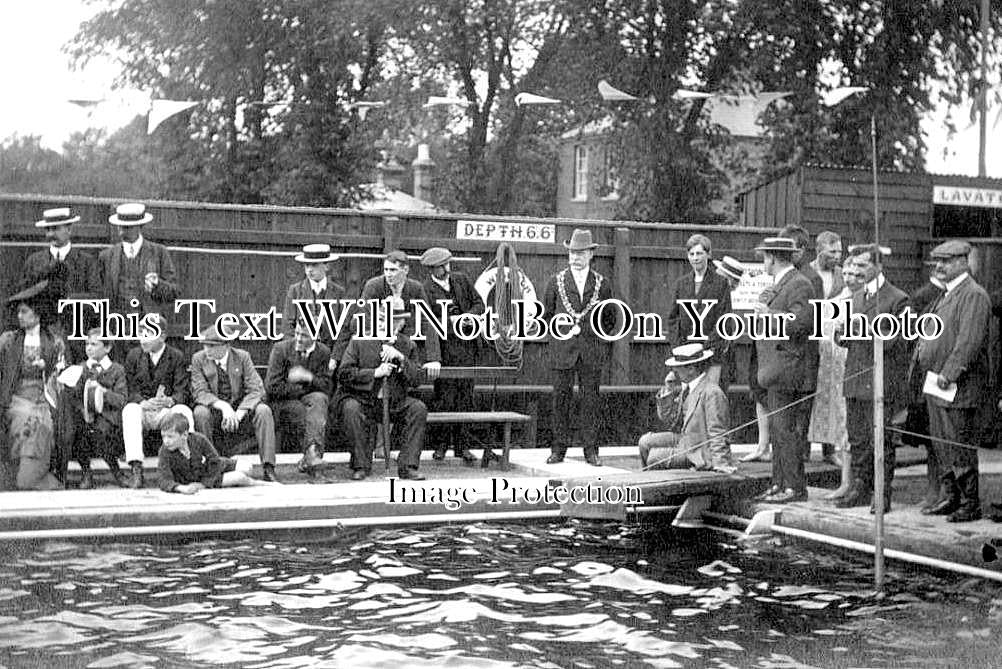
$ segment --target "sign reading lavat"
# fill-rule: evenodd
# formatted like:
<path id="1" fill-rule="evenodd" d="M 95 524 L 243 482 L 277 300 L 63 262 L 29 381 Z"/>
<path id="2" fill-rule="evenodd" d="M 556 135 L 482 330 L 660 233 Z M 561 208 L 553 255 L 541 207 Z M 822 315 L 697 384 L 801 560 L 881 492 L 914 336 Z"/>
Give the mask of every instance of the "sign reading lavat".
<path id="1" fill-rule="evenodd" d="M 1002 190 L 938 185 L 933 185 L 933 204 L 991 208 L 1002 208 Z"/>

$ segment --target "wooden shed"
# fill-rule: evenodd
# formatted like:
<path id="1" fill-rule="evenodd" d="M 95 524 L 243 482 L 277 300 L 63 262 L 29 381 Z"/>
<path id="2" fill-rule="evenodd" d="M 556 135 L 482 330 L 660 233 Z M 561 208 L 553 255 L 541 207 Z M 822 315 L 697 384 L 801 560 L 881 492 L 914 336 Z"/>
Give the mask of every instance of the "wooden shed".
<path id="1" fill-rule="evenodd" d="M 892 281 L 909 290 L 925 280 L 921 262 L 931 243 L 942 238 L 964 238 L 973 242 L 978 251 L 975 260 L 977 278 L 990 289 L 999 287 L 1002 260 L 996 260 L 998 244 L 1002 235 L 1002 180 L 954 175 L 878 171 L 878 193 L 881 243 L 894 249 L 887 269 Z M 821 165 L 804 165 L 785 175 L 740 194 L 740 225 L 769 228 L 800 224 L 813 236 L 824 230 L 836 231 L 851 243 L 873 240 L 873 174 L 868 168 Z"/>

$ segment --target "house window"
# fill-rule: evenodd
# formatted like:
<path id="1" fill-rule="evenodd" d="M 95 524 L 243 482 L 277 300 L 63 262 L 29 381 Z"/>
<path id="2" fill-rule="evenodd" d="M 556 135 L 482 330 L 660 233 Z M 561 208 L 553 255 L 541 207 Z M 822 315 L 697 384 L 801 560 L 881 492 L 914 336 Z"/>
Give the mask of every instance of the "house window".
<path id="1" fill-rule="evenodd" d="M 574 177 L 573 200 L 586 200 L 588 191 L 588 150 L 586 146 L 579 145 L 575 147 L 574 172 Z"/>
<path id="2" fill-rule="evenodd" d="M 617 152 L 610 147 L 607 147 L 604 153 L 603 160 L 603 173 L 602 196 L 604 200 L 615 200 L 619 198 L 620 177 L 618 167 L 618 157 Z"/>

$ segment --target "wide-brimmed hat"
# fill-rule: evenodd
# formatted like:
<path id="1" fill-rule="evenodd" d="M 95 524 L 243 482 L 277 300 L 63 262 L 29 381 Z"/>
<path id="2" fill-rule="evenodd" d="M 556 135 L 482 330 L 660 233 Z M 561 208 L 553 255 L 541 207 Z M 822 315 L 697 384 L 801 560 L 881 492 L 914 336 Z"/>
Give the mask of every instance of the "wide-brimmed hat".
<path id="1" fill-rule="evenodd" d="M 672 356 L 665 361 L 665 365 L 669 367 L 678 367 L 690 365 L 706 360 L 713 356 L 713 351 L 705 349 L 702 343 L 691 343 L 672 348 Z"/>
<path id="2" fill-rule="evenodd" d="M 8 297 L 6 301 L 9 304 L 15 305 L 22 302 L 29 303 L 33 303 L 48 297 L 47 290 L 49 283 L 48 279 L 44 279 Z"/>
<path id="3" fill-rule="evenodd" d="M 931 251 L 930 258 L 935 259 L 948 259 L 953 257 L 969 255 L 972 249 L 971 245 L 967 242 L 962 240 L 949 240 L 938 245 Z"/>
<path id="4" fill-rule="evenodd" d="M 110 224 L 122 227 L 128 227 L 147 224 L 153 220 L 153 216 L 146 211 L 146 206 L 141 203 L 123 203 L 116 208 L 116 213 L 108 218 Z"/>
<path id="5" fill-rule="evenodd" d="M 796 240 L 786 237 L 769 237 L 764 239 L 762 243 L 755 247 L 756 251 L 793 253 L 800 250 L 797 246 Z"/>
<path id="6" fill-rule="evenodd" d="M 70 207 L 55 208 L 44 210 L 43 215 L 43 219 L 34 223 L 35 228 L 43 228 L 56 227 L 73 223 L 80 221 L 80 216 L 73 216 Z"/>
<path id="7" fill-rule="evenodd" d="M 310 244 L 303 246 L 303 251 L 294 257 L 297 262 L 309 264 L 316 263 L 325 263 L 338 260 L 339 256 L 331 252 L 331 247 L 327 244 L 318 243 L 316 244 Z"/>
<path id="8" fill-rule="evenodd" d="M 591 250 L 597 248 L 599 245 L 593 242 L 591 230 L 575 229 L 572 233 L 571 240 L 562 242 L 566 248 L 571 251 Z"/>
<path id="9" fill-rule="evenodd" d="M 444 264 L 448 262 L 452 259 L 452 255 L 450 251 L 443 247 L 433 247 L 426 250 L 422 255 L 420 259 L 421 265 L 428 267 L 436 267 Z"/>
<path id="10" fill-rule="evenodd" d="M 746 270 L 742 263 L 729 256 L 725 256 L 721 259 L 712 261 L 718 274 L 722 275 L 735 281 L 740 281 Z"/>

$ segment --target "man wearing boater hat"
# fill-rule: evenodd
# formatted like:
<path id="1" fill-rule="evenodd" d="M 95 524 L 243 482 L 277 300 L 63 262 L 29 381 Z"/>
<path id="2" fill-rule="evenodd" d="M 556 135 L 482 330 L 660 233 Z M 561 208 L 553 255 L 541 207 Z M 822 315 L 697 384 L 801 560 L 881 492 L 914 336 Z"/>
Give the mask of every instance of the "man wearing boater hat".
<path id="1" fill-rule="evenodd" d="M 449 301 L 447 311 L 450 329 L 463 314 L 481 314 L 484 310 L 484 304 L 475 290 L 473 284 L 465 274 L 451 271 L 452 254 L 447 248 L 431 247 L 423 253 L 419 262 L 428 269 L 431 276 L 422 284 L 431 304 L 437 313 L 437 300 Z M 434 393 L 435 411 L 459 411 L 470 408 L 474 389 L 473 379 L 447 379 L 439 378 L 434 380 Z M 446 366 L 470 367 L 476 364 L 478 342 L 460 339 L 451 332 L 440 343 L 441 362 Z M 477 460 L 467 448 L 471 438 L 465 425 L 444 426 L 456 456 L 463 459 L 468 466 L 472 466 Z M 449 443 L 443 442 L 436 445 L 432 459 L 444 460 Z"/>
<path id="2" fill-rule="evenodd" d="M 989 399 L 987 342 L 990 322 L 991 301 L 986 291 L 970 276 L 968 260 L 972 246 L 963 240 L 949 240 L 932 249 L 931 258 L 936 261 L 933 275 L 945 285 L 945 292 L 931 311 L 942 319 L 944 330 L 938 338 L 919 341 L 914 355 L 915 367 L 924 379 L 930 373 L 938 389 L 946 393 L 955 393 L 951 398 L 925 393 L 932 441 L 931 450 L 935 450 L 940 468 L 940 496 L 936 503 L 921 510 L 926 515 L 947 515 L 948 522 L 967 522 L 981 518 L 979 495 L 979 468 L 977 447 L 980 443 L 980 419 Z"/>
<path id="3" fill-rule="evenodd" d="M 74 297 L 95 297 L 99 292 L 100 286 L 97 261 L 93 256 L 71 245 L 71 225 L 80 220 L 80 216 L 73 214 L 69 207 L 44 210 L 42 219 L 36 222 L 34 227 L 44 229 L 49 248 L 30 254 L 24 264 L 24 286 L 31 286 L 47 279 L 46 295 L 49 303 L 44 307 L 53 317 L 50 328 L 56 338 L 63 338 L 72 332 L 72 310 L 66 308 L 62 314 L 57 315 L 58 300 Z M 79 362 L 86 357 L 82 340 L 68 342 L 71 354 L 69 362 Z"/>
<path id="4" fill-rule="evenodd" d="M 759 498 L 775 504 L 807 500 L 807 494 L 803 455 L 806 448 L 811 406 L 806 400 L 815 390 L 817 381 L 816 366 L 817 347 L 808 340 L 812 327 L 810 300 L 814 298 L 814 288 L 809 280 L 795 268 L 792 261 L 799 250 L 793 238 L 774 237 L 766 239 L 755 249 L 763 254 L 765 271 L 774 278 L 774 285 L 764 290 L 754 308 L 756 316 L 769 316 L 779 314 L 792 314 L 792 319 L 786 322 L 786 340 L 773 339 L 756 341 L 758 383 L 767 390 L 767 407 L 770 413 L 769 429 L 774 451 L 772 463 L 772 486 Z"/>
<path id="5" fill-rule="evenodd" d="M 671 370 L 656 398 L 658 418 L 666 423 L 668 431 L 644 434 L 639 441 L 640 458 L 645 469 L 676 469 L 693 467 L 700 469 L 732 473 L 736 470 L 725 434 L 729 425 L 729 409 L 726 397 L 718 385 L 707 372 L 712 363 L 713 351 L 705 349 L 701 343 L 692 343 L 672 348 L 672 355 L 665 363 Z"/>
<path id="6" fill-rule="evenodd" d="M 153 217 L 142 203 L 127 203 L 117 206 L 115 214 L 109 217 L 109 223 L 116 228 L 121 241 L 100 252 L 98 262 L 103 294 L 110 302 L 110 312 L 124 314 L 137 313 L 142 314 L 158 312 L 169 319 L 173 312 L 173 302 L 178 295 L 178 290 L 175 267 L 167 248 L 161 244 L 145 239 L 142 233 L 142 227 L 152 221 Z"/>
<path id="7" fill-rule="evenodd" d="M 302 252 L 295 256 L 295 261 L 302 264 L 305 278 L 288 286 L 284 301 L 283 318 L 283 327 L 287 335 L 293 337 L 300 313 L 296 306 L 296 301 L 306 302 L 305 306 L 321 326 L 317 340 L 332 352 L 328 370 L 334 371 L 351 336 L 351 324 L 348 320 L 335 339 L 332 335 L 333 323 L 329 329 L 320 316 L 328 312 L 317 302 L 323 300 L 342 300 L 345 296 L 345 288 L 328 277 L 329 264 L 339 259 L 328 244 L 308 244 L 303 247 Z M 338 302 L 331 305 L 330 312 L 336 320 L 340 316 L 341 306 Z"/>
<path id="8" fill-rule="evenodd" d="M 575 229 L 570 240 L 563 242 L 568 254 L 568 266 L 549 278 L 543 296 L 544 316 L 548 321 L 557 313 L 569 314 L 574 325 L 565 329 L 570 336 L 566 340 L 550 337 L 547 347 L 554 381 L 552 446 L 548 464 L 563 462 L 575 426 L 582 428 L 585 459 L 590 465 L 599 466 L 601 462 L 598 456 L 598 433 L 601 404 L 599 389 L 602 371 L 609 358 L 609 344 L 597 336 L 590 324 L 591 311 L 603 300 L 612 298 L 610 280 L 590 268 L 596 245 L 589 230 Z M 614 332 L 617 318 L 613 309 L 603 311 L 602 324 L 607 332 Z M 580 411 L 572 417 L 573 389 L 576 378 L 581 394 Z"/>

